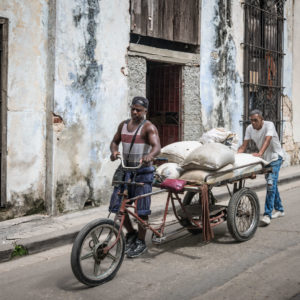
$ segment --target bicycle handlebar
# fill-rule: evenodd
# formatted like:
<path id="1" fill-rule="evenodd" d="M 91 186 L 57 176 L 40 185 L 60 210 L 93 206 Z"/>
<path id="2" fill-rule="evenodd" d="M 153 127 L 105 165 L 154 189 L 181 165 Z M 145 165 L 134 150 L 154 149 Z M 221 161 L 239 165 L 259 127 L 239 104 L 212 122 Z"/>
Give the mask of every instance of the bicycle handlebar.
<path id="1" fill-rule="evenodd" d="M 119 155 L 118 154 L 117 159 L 120 159 L 121 161 L 122 168 L 127 169 L 136 170 L 140 168 L 142 168 L 140 167 L 144 164 L 143 163 L 142 161 L 138 166 L 134 167 L 128 167 L 124 165 L 124 161 L 121 155 Z"/>
<path id="2" fill-rule="evenodd" d="M 136 170 L 142 167 L 143 163 L 142 161 L 138 166 L 134 167 L 128 167 L 124 165 L 124 161 L 121 155 L 117 155 L 117 159 L 120 159 L 121 161 L 122 168 L 126 169 L 135 170 Z M 167 162 L 169 160 L 166 158 L 158 158 L 160 157 L 156 158 L 153 160 L 158 161 Z"/>

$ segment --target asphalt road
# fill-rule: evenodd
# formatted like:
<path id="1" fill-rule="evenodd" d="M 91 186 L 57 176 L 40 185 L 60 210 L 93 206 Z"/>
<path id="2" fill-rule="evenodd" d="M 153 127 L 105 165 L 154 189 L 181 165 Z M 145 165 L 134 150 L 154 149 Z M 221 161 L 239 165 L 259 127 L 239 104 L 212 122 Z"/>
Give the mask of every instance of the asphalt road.
<path id="1" fill-rule="evenodd" d="M 179 235 L 174 240 L 159 246 L 149 244 L 149 252 L 142 257 L 134 260 L 125 259 L 119 271 L 113 280 L 103 285 L 93 288 L 88 288 L 79 283 L 72 274 L 70 267 L 70 256 L 71 246 L 66 246 L 23 258 L 0 264 L 0 299 L 23 299 L 124 299 L 263 299 L 300 299 L 300 183 L 294 183 L 280 187 L 281 194 L 284 204 L 286 216 L 275 220 L 267 227 L 260 227 L 252 239 L 243 243 L 236 243 L 229 234 L 225 222 L 214 229 L 216 237 L 214 241 L 208 244 L 201 243 L 201 235 L 194 236 L 185 232 Z M 258 194 L 263 208 L 264 196 L 264 191 Z"/>

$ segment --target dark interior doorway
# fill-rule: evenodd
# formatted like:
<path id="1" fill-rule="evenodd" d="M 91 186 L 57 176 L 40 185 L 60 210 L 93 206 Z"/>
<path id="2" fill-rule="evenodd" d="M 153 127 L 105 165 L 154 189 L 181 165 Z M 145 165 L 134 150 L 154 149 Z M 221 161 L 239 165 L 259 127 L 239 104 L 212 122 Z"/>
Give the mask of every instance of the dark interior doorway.
<path id="1" fill-rule="evenodd" d="M 147 96 L 150 102 L 148 118 L 158 129 L 159 134 L 162 147 L 164 146 L 181 140 L 181 115 L 182 83 L 181 66 L 164 63 L 160 63 L 151 61 L 147 61 Z"/>

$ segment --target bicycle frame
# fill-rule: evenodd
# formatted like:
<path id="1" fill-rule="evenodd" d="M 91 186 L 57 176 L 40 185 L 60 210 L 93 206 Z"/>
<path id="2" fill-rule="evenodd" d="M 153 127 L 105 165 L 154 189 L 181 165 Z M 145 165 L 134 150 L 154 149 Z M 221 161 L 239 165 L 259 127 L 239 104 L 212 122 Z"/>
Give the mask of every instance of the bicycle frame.
<path id="1" fill-rule="evenodd" d="M 118 241 L 120 237 L 124 222 L 126 213 L 138 221 L 145 229 L 150 229 L 156 236 L 160 238 L 164 236 L 164 232 L 166 225 L 166 220 L 169 210 L 170 201 L 171 203 L 173 212 L 177 220 L 180 221 L 180 217 L 178 215 L 176 210 L 175 201 L 179 201 L 178 202 L 181 208 L 191 223 L 196 226 L 200 229 L 202 229 L 202 222 L 194 220 L 191 214 L 187 212 L 178 194 L 168 190 L 169 189 L 163 189 L 158 191 L 145 194 L 137 196 L 132 198 L 128 198 L 128 189 L 126 188 L 122 194 L 122 199 L 120 208 L 118 213 L 115 219 L 116 220 L 121 216 L 120 220 L 119 231 L 116 239 L 112 245 L 103 249 L 104 253 L 106 253 L 115 246 Z M 168 192 L 168 194 L 161 224 L 156 227 L 151 226 L 148 222 L 139 217 L 137 213 L 137 204 L 139 200 L 145 197 L 150 196 L 157 194 L 163 193 L 164 192 Z M 212 228 L 213 227 L 223 222 L 222 219 L 225 215 L 223 211 L 222 211 L 210 219 L 210 221 L 218 221 L 211 224 Z M 141 183 L 129 183 L 125 181 L 121 183 L 128 185 L 137 184 L 143 184 Z M 133 211 L 129 210 L 133 208 Z"/>
<path id="2" fill-rule="evenodd" d="M 122 199 L 119 211 L 115 218 L 115 222 L 121 216 L 120 220 L 119 231 L 116 239 L 112 245 L 103 249 L 104 253 L 106 253 L 115 246 L 119 239 L 121 234 L 126 214 L 127 214 L 135 219 L 146 229 L 150 229 L 157 237 L 161 238 L 164 236 L 164 232 L 166 225 L 166 219 L 168 214 L 170 202 L 171 202 L 173 211 L 176 218 L 180 223 L 180 218 L 176 211 L 175 200 L 178 202 L 182 210 L 191 224 L 202 230 L 202 225 L 201 221 L 194 220 L 192 215 L 188 213 L 183 204 L 180 198 L 177 193 L 167 189 L 162 189 L 158 191 L 136 196 L 132 198 L 128 199 L 128 189 L 125 185 L 142 185 L 145 183 L 139 182 L 135 182 L 135 174 L 132 182 L 121 181 L 117 181 L 114 183 L 120 184 L 124 184 L 126 188 L 121 195 Z M 137 204 L 139 200 L 145 197 L 154 195 L 164 192 L 168 192 L 168 196 L 166 202 L 162 222 L 158 227 L 153 227 L 146 221 L 139 217 L 137 213 Z M 222 219 L 225 215 L 224 211 L 222 211 L 210 219 L 210 222 L 213 222 L 210 227 L 213 227 L 223 222 Z M 141 163 L 138 167 L 125 167 L 123 161 L 121 157 L 118 157 L 121 159 L 122 165 L 123 170 L 134 171 L 141 167 Z M 129 210 L 133 208 L 133 211 Z"/>

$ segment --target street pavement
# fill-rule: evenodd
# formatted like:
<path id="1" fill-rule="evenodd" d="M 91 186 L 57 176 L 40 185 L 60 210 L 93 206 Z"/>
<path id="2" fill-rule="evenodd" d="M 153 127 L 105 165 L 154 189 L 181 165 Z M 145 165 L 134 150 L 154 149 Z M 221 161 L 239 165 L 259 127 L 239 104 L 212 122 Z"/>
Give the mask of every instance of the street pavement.
<path id="1" fill-rule="evenodd" d="M 259 227 L 253 238 L 246 242 L 240 243 L 235 242 L 227 230 L 226 222 L 214 228 L 215 238 L 211 243 L 203 243 L 200 235 L 193 235 L 184 230 L 171 241 L 158 245 L 150 244 L 151 234 L 147 233 L 148 252 L 135 259 L 125 258 L 121 267 L 114 279 L 100 286 L 89 288 L 78 282 L 72 273 L 70 265 L 71 244 L 67 245 L 9 261 L 0 264 L 0 280 L 1 300 L 70 299 L 75 300 L 92 299 L 177 300 L 189 299 L 200 300 L 222 299 L 239 300 L 268 300 L 300 300 L 300 294 L 300 204 L 299 199 L 300 188 L 299 181 L 284 183 L 280 188 L 286 215 L 272 221 L 268 227 Z M 265 190 L 257 191 L 261 207 L 264 202 Z M 181 227 L 177 224 L 167 230 L 171 230 Z"/>
<path id="2" fill-rule="evenodd" d="M 16 245 L 23 245 L 27 250 L 29 255 L 64 245 L 72 243 L 78 232 L 89 222 L 98 218 L 106 218 L 108 215 L 108 205 L 106 204 L 100 207 L 87 209 L 80 211 L 65 214 L 58 216 L 50 217 L 46 215 L 33 215 L 0 222 L 0 262 L 6 261 L 11 258 L 11 254 Z M 279 191 L 282 186 L 291 183 L 300 186 L 300 166 L 283 167 L 280 172 L 279 183 Z M 152 205 L 151 203 L 152 216 L 157 216 L 163 211 L 167 193 L 152 196 Z M 254 190 L 258 190 L 265 189 L 265 180 L 263 175 L 258 175 L 256 179 L 252 180 L 246 180 L 246 185 Z M 221 201 L 225 199 L 229 200 L 229 196 L 226 187 L 213 188 L 214 196 Z"/>

